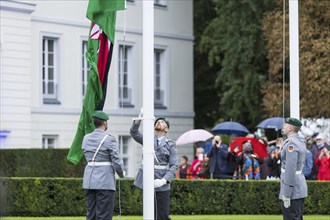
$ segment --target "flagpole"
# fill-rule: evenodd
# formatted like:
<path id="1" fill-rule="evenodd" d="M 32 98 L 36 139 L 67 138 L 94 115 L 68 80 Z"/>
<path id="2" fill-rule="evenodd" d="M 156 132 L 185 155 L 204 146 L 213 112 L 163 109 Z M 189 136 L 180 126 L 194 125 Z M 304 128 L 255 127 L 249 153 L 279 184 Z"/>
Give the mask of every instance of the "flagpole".
<path id="1" fill-rule="evenodd" d="M 300 81 L 299 80 L 299 25 L 298 0 L 289 0 L 289 33 L 290 55 L 290 117 L 298 118 L 299 120 L 300 116 L 299 86 Z"/>
<path id="2" fill-rule="evenodd" d="M 154 60 L 154 1 L 142 1 L 143 7 L 143 126 L 143 188 L 143 216 L 144 220 L 154 220 L 154 128 L 153 124 L 154 120 L 154 74 L 153 70 Z"/>

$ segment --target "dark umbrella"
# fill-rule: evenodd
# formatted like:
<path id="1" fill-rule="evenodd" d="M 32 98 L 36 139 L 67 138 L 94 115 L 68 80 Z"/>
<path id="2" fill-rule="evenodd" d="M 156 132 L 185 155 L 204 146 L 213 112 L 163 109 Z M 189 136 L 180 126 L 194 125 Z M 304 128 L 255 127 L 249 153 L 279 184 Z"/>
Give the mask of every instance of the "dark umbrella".
<path id="1" fill-rule="evenodd" d="M 251 142 L 253 151 L 258 157 L 263 158 L 267 157 L 268 156 L 267 152 L 267 148 L 265 144 L 261 143 L 258 139 L 254 138 L 244 137 L 237 137 L 230 145 L 232 153 L 237 146 L 238 148 L 240 153 L 242 150 L 242 144 L 247 141 Z"/>
<path id="2" fill-rule="evenodd" d="M 258 128 L 271 129 L 279 130 L 283 128 L 284 120 L 283 118 L 279 117 L 270 117 L 272 118 L 268 118 L 259 123 L 256 127 Z"/>
<path id="3" fill-rule="evenodd" d="M 215 133 L 231 135 L 231 134 L 235 134 L 239 136 L 245 136 L 250 133 L 248 129 L 244 126 L 241 124 L 237 122 L 226 121 L 218 124 L 212 128 L 211 132 Z"/>

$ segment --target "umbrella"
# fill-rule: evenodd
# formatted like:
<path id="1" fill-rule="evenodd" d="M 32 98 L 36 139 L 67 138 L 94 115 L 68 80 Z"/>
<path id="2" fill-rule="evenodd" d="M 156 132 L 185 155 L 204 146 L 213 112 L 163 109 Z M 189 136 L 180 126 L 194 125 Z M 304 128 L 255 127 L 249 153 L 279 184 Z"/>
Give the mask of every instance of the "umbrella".
<path id="1" fill-rule="evenodd" d="M 279 130 L 283 128 L 284 120 L 283 118 L 279 117 L 270 117 L 272 118 L 268 118 L 259 123 L 256 127 L 258 128 L 271 129 Z"/>
<path id="2" fill-rule="evenodd" d="M 230 145 L 232 151 L 234 150 L 236 146 L 238 146 L 240 153 L 242 150 L 242 144 L 247 141 L 250 141 L 252 145 L 253 152 L 258 156 L 261 158 L 264 158 L 268 156 L 267 152 L 267 148 L 265 144 L 261 143 L 258 139 L 254 138 L 246 137 L 239 137 L 235 139 Z"/>
<path id="3" fill-rule="evenodd" d="M 192 129 L 194 130 L 190 130 L 184 133 L 177 139 L 176 144 L 177 145 L 181 145 L 193 143 L 201 141 L 205 141 L 213 137 L 213 134 L 203 129 Z"/>
<path id="4" fill-rule="evenodd" d="M 244 126 L 241 124 L 237 122 L 233 122 L 228 121 L 220 123 L 213 127 L 211 131 L 215 133 L 225 134 L 232 135 L 230 134 L 235 134 L 239 136 L 245 136 L 249 133 L 250 133 L 248 129 Z"/>

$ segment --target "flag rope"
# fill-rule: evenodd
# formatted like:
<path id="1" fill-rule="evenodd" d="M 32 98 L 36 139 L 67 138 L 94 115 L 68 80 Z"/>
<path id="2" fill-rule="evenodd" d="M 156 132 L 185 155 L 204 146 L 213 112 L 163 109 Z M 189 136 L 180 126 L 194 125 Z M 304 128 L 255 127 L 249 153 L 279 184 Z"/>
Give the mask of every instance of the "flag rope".
<path id="1" fill-rule="evenodd" d="M 285 33 L 286 35 L 285 29 L 286 25 L 285 27 L 286 20 L 285 22 L 286 17 L 285 2 L 287 0 L 283 0 L 283 34 L 282 55 L 282 62 L 283 67 L 282 72 L 282 114 L 283 116 L 281 117 L 285 118 L 285 42 L 286 38 Z"/>
<path id="2" fill-rule="evenodd" d="M 123 91 L 124 93 L 123 84 L 123 63 L 124 62 L 120 62 L 121 67 L 120 68 L 121 71 L 119 75 L 120 79 L 120 118 L 122 122 L 123 116 Z M 127 10 L 126 1 L 125 3 L 124 19 L 123 28 L 123 48 L 122 57 L 125 57 L 126 39 L 126 16 Z M 119 209 L 118 218 L 120 220 L 121 218 L 121 188 L 120 186 L 121 180 L 119 177 L 118 186 L 118 205 Z M 123 137 L 121 134 L 119 138 L 119 143 L 122 148 L 123 146 Z M 123 61 L 123 59 L 121 60 Z M 122 152 L 122 149 L 121 150 Z"/>

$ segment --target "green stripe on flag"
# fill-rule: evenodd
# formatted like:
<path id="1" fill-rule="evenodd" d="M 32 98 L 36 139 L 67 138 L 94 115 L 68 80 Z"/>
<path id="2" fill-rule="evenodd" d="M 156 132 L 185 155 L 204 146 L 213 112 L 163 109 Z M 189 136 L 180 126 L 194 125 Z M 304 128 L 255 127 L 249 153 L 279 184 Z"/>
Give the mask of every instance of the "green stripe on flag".
<path id="1" fill-rule="evenodd" d="M 96 105 L 102 100 L 102 87 L 99 76 L 97 67 L 99 42 L 98 40 L 93 40 L 89 37 L 88 44 L 88 50 L 86 53 L 86 58 L 90 67 L 88 75 L 88 82 L 82 110 L 79 121 L 77 131 L 66 159 L 76 165 L 79 163 L 83 156 L 82 143 L 84 135 L 90 133 L 95 129 L 93 124 L 92 115 Z M 119 10 L 125 9 L 125 0 L 90 0 L 89 2 L 86 16 L 93 22 L 99 26 L 104 32 L 112 43 L 114 43 L 116 16 L 116 11 Z"/>

